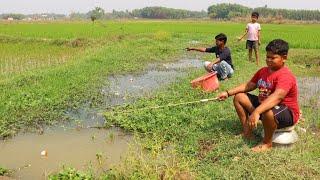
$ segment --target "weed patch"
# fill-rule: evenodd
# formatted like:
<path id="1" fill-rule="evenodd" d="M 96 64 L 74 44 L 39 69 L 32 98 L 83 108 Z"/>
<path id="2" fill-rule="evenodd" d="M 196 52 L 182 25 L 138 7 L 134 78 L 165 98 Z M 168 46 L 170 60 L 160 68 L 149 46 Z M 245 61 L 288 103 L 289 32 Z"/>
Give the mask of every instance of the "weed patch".
<path id="1" fill-rule="evenodd" d="M 65 168 L 60 172 L 55 174 L 49 175 L 48 179 L 49 178 L 51 180 L 62 180 L 60 179 L 66 180 L 83 179 L 90 180 L 94 180 L 93 175 L 89 174 L 91 173 L 86 173 L 75 170 L 77 169 L 71 168 Z"/>

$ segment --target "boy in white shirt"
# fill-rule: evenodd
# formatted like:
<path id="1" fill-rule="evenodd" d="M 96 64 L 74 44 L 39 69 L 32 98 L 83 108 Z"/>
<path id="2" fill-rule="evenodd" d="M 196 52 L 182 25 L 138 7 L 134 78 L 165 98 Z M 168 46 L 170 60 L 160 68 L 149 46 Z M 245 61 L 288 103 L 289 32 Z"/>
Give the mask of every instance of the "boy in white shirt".
<path id="1" fill-rule="evenodd" d="M 247 24 L 246 29 L 244 35 L 239 38 L 238 40 L 240 41 L 244 36 L 248 34 L 247 38 L 246 47 L 249 51 L 248 50 L 249 61 L 252 61 L 252 49 L 254 49 L 255 53 L 256 60 L 256 64 L 259 65 L 259 46 L 261 43 L 261 37 L 260 30 L 261 32 L 261 27 L 259 23 L 257 23 L 257 21 L 259 17 L 259 13 L 257 12 L 253 12 L 251 15 L 251 22 Z"/>

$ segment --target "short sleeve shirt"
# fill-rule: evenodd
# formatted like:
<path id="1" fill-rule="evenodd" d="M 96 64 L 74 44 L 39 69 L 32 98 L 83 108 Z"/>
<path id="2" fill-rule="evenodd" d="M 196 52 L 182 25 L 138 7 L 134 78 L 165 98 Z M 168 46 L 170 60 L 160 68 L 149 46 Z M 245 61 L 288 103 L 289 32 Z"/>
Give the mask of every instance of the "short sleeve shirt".
<path id="1" fill-rule="evenodd" d="M 261 29 L 261 27 L 259 23 L 248 23 L 246 27 L 246 28 L 248 31 L 248 38 L 247 40 L 253 41 L 257 41 L 259 40 L 258 35 L 258 34 Z"/>
<path id="2" fill-rule="evenodd" d="M 234 68 L 232 62 L 231 52 L 229 48 L 227 47 L 225 47 L 225 48 L 221 50 L 216 46 L 212 47 L 206 48 L 205 52 L 211 53 L 215 53 L 216 57 L 216 58 L 220 58 L 221 61 L 224 61 L 228 63 L 232 68 L 233 70 Z"/>
<path id="3" fill-rule="evenodd" d="M 264 67 L 259 70 L 253 77 L 250 81 L 256 84 L 258 89 L 259 89 L 259 99 L 260 103 L 263 101 L 271 94 L 277 89 L 281 89 L 288 93 L 286 94 L 285 98 L 279 103 L 286 106 L 292 111 L 294 122 L 295 123 L 298 121 L 300 113 L 298 102 L 298 93 L 297 82 L 295 77 L 292 73 L 287 67 L 283 67 L 280 69 L 276 71 L 272 72 L 270 72 L 268 67 Z"/>

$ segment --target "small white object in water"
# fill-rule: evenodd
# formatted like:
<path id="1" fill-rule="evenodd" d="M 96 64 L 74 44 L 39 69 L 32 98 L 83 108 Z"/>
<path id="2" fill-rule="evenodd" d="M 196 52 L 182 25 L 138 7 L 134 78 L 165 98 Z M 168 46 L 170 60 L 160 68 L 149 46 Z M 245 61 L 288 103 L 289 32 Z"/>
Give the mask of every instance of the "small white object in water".
<path id="1" fill-rule="evenodd" d="M 130 78 L 130 81 L 133 82 L 133 78 Z"/>
<path id="2" fill-rule="evenodd" d="M 193 40 L 189 43 L 194 44 L 198 44 L 200 42 L 196 40 Z"/>
<path id="3" fill-rule="evenodd" d="M 118 96 L 121 94 L 119 92 L 115 92 L 115 95 Z"/>
<path id="4" fill-rule="evenodd" d="M 46 150 L 42 150 L 44 151 L 41 151 L 41 156 L 43 157 L 47 157 L 48 155 L 47 151 Z"/>

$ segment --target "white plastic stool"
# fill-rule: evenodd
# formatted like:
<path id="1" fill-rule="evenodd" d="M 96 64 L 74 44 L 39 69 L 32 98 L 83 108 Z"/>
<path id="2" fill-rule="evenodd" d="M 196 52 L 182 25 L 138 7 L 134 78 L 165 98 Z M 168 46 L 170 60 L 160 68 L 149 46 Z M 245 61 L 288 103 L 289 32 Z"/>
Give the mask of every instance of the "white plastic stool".
<path id="1" fill-rule="evenodd" d="M 284 145 L 289 145 L 294 143 L 298 140 L 298 136 L 295 130 L 294 129 L 295 126 L 292 126 L 288 127 L 280 129 L 276 129 L 274 133 L 272 138 L 272 142 L 277 144 Z M 264 137 L 264 133 L 262 130 L 262 137 Z"/>

